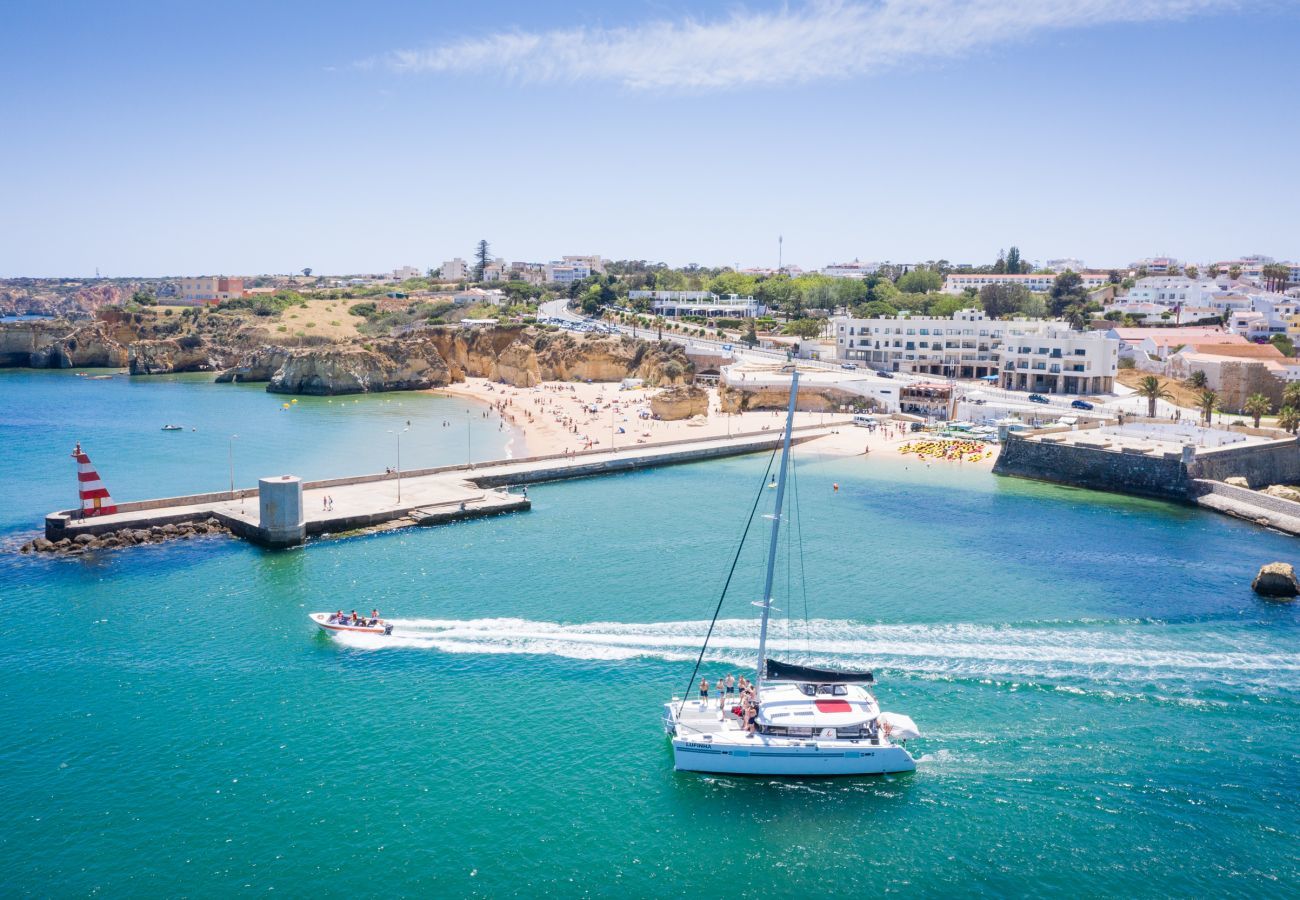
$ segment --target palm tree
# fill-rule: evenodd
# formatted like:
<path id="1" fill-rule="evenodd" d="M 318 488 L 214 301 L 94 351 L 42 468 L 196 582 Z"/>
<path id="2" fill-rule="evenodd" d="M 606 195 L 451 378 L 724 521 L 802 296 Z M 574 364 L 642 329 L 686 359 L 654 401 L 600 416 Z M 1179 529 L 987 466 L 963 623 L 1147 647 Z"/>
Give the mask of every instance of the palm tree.
<path id="1" fill-rule="evenodd" d="M 1138 395 L 1148 400 L 1148 418 L 1156 418 L 1157 401 L 1161 399 L 1172 399 L 1172 395 L 1162 384 L 1159 378 L 1154 375 L 1147 375 L 1139 381 L 1136 391 Z"/>
<path id="2" fill-rule="evenodd" d="M 1259 428 L 1261 418 L 1272 410 L 1272 405 L 1269 399 L 1264 395 L 1260 393 L 1256 393 L 1247 398 L 1243 408 L 1244 412 L 1253 419 L 1255 428 Z"/>
<path id="3" fill-rule="evenodd" d="M 1283 406 L 1280 410 L 1278 416 L 1278 426 L 1289 433 L 1295 434 L 1300 428 L 1300 411 L 1291 406 Z"/>
<path id="4" fill-rule="evenodd" d="M 1202 389 L 1206 388 L 1208 383 L 1206 373 L 1201 370 L 1196 370 L 1191 372 L 1185 383 L 1189 387 L 1195 389 Z"/>
<path id="5" fill-rule="evenodd" d="M 1197 406 L 1201 413 L 1204 421 L 1207 426 L 1211 424 L 1213 412 L 1217 409 L 1219 401 L 1219 397 L 1216 391 L 1206 389 L 1201 391 L 1197 399 Z"/>
<path id="6" fill-rule="evenodd" d="M 1282 399 L 1282 406 L 1291 408 L 1296 410 L 1300 410 L 1300 382 L 1288 382 L 1283 390 Z"/>

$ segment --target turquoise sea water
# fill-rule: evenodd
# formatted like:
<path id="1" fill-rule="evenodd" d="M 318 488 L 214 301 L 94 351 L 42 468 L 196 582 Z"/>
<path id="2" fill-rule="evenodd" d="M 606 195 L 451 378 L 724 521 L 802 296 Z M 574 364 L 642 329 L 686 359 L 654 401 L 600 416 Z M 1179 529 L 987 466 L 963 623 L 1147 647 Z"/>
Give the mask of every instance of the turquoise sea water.
<path id="1" fill-rule="evenodd" d="M 780 896 L 876 891 L 929 895 L 1200 895 L 1221 891 L 1296 896 L 1300 861 L 1300 613 L 1253 597 L 1248 582 L 1260 562 L 1295 559 L 1295 540 L 1232 520 L 1170 505 L 996 478 L 980 471 L 803 454 L 797 466 L 808 615 L 795 545 L 783 543 L 776 649 L 801 659 L 875 666 L 882 706 L 910 714 L 924 731 L 914 775 L 806 782 L 676 775 L 658 720 L 660 703 L 682 688 L 766 459 L 755 457 L 531 488 L 532 512 L 445 527 L 318 543 L 277 554 L 222 538 L 58 561 L 0 554 L 0 772 L 0 890 L 7 894 L 214 895 L 245 891 L 305 894 Z M 389 466 L 385 428 L 413 419 L 403 465 L 456 462 L 464 451 L 464 402 L 410 395 L 310 402 L 280 413 L 281 397 L 193 378 L 85 384 L 59 373 L 0 374 L 0 526 L 13 538 L 66 496 L 69 441 L 80 438 L 119 499 L 225 485 L 226 430 L 238 430 L 236 468 L 324 475 Z M 704 673 L 708 678 L 752 664 L 762 541 L 749 544 Z M 426 638 L 334 640 L 315 632 L 306 611 L 373 606 L 425 628 Z M 509 437 L 476 413 L 482 457 L 501 454 Z M 154 434 L 167 421 L 195 425 L 197 432 Z"/>

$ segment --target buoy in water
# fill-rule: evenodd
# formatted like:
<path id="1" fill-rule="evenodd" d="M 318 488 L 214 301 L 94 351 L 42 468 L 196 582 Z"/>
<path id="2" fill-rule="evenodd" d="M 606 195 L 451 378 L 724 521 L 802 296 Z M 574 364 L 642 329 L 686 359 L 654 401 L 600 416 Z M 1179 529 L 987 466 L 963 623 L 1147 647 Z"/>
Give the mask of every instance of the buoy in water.
<path id="1" fill-rule="evenodd" d="M 838 483 L 833 483 L 833 491 L 838 493 L 839 487 Z"/>

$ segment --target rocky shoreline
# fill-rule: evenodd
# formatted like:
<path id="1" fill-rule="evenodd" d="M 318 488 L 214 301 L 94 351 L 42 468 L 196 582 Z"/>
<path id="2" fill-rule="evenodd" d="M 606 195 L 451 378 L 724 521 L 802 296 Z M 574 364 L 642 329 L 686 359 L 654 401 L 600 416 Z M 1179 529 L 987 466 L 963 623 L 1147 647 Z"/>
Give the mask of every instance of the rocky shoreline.
<path id="1" fill-rule="evenodd" d="M 132 376 L 213 371 L 217 382 L 264 382 L 269 393 L 328 395 L 436 388 L 479 376 L 518 387 L 532 387 L 544 381 L 617 381 L 632 376 L 657 387 L 688 384 L 694 369 L 679 344 L 605 335 L 578 335 L 522 325 L 473 327 L 431 326 L 401 336 L 320 342 L 311 346 L 285 346 L 271 341 L 269 332 L 255 321 L 234 317 L 196 316 L 188 323 L 105 309 L 90 323 L 59 322 L 13 323 L 0 327 L 0 367 L 55 368 L 127 367 Z"/>
<path id="2" fill-rule="evenodd" d="M 53 542 L 41 536 L 26 542 L 17 549 L 20 554 L 34 553 L 67 556 L 78 556 L 94 551 L 118 549 L 148 544 L 157 544 L 175 540 L 189 540 L 197 537 L 213 535 L 231 535 L 230 530 L 214 517 L 198 522 L 184 522 L 152 526 L 147 529 L 135 529 L 125 528 L 99 535 L 81 534 L 74 538 L 64 538 Z"/>

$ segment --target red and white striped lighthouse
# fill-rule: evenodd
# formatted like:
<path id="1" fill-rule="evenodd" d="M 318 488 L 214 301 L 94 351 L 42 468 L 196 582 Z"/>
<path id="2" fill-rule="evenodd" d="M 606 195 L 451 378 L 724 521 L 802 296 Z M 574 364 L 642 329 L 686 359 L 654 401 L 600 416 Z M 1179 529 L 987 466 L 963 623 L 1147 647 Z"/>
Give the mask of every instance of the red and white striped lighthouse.
<path id="1" fill-rule="evenodd" d="M 105 486 L 78 441 L 72 455 L 77 463 L 78 471 L 79 493 L 82 517 L 112 514 L 117 511 Z"/>

